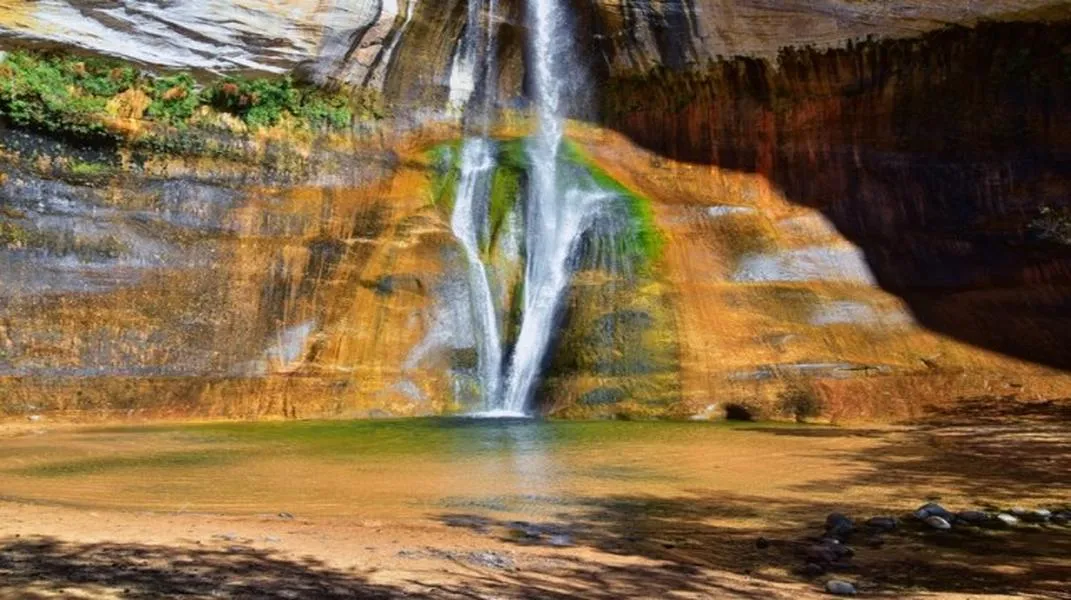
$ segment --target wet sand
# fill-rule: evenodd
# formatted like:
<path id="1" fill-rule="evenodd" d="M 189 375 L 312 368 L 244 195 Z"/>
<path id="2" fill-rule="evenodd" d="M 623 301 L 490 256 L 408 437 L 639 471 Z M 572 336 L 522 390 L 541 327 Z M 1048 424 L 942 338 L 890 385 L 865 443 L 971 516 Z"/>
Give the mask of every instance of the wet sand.
<path id="1" fill-rule="evenodd" d="M 0 598 L 349 598 L 353 597 L 484 598 L 793 598 L 824 597 L 820 587 L 832 576 L 855 582 L 864 596 L 907 598 L 1064 598 L 1071 575 L 1071 532 L 1059 527 L 939 534 L 904 527 L 876 549 L 860 538 L 850 570 L 816 577 L 798 575 L 807 536 L 820 535 L 826 514 L 837 509 L 857 517 L 905 513 L 934 497 L 950 508 L 1057 506 L 1071 502 L 1068 403 L 980 403 L 959 408 L 963 416 L 931 415 L 926 425 L 892 429 L 763 426 L 723 427 L 622 424 L 553 428 L 529 435 L 482 429 L 438 434 L 422 425 L 389 434 L 396 447 L 368 431 L 359 434 L 389 451 L 352 462 L 353 442 L 305 447 L 334 429 L 266 437 L 241 426 L 193 426 L 194 438 L 211 433 L 204 445 L 238 456 L 230 462 L 134 461 L 149 446 L 151 456 L 191 449 L 190 428 L 167 426 L 147 433 L 95 428 L 9 427 L 0 442 Z M 426 448 L 405 450 L 413 435 L 430 440 Z"/>

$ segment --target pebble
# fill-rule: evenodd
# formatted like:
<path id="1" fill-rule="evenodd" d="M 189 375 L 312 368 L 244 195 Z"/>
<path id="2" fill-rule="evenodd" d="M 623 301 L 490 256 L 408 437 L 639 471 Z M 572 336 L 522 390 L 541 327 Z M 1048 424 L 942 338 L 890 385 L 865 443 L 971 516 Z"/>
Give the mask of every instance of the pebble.
<path id="1" fill-rule="evenodd" d="M 846 522 L 851 523 L 851 519 L 845 515 L 839 512 L 829 513 L 825 521 L 826 528 L 830 528 L 842 523 Z"/>
<path id="2" fill-rule="evenodd" d="M 1030 512 L 1025 508 L 1016 506 L 1010 509 L 1010 513 L 1014 516 L 1018 517 L 1022 517 L 1028 514 Z"/>
<path id="3" fill-rule="evenodd" d="M 897 529 L 897 521 L 895 517 L 883 516 L 869 518 L 866 523 L 866 527 L 883 531 L 891 531 Z"/>
<path id="4" fill-rule="evenodd" d="M 529 539 L 537 539 L 542 537 L 542 532 L 538 526 L 526 522 L 518 521 L 510 523 L 509 527 L 512 535 Z"/>
<path id="5" fill-rule="evenodd" d="M 757 549 L 765 549 L 769 547 L 771 543 L 767 539 L 763 537 L 758 537 L 755 543 Z"/>
<path id="6" fill-rule="evenodd" d="M 1051 523 L 1057 525 L 1062 526 L 1066 526 L 1071 520 L 1071 514 L 1063 512 L 1060 512 L 1053 515 L 1050 520 Z"/>
<path id="7" fill-rule="evenodd" d="M 928 517 L 935 516 L 940 517 L 946 521 L 952 519 L 953 515 L 946 509 L 940 505 L 932 502 L 924 505 L 915 511 L 915 516 L 920 520 L 924 520 Z"/>
<path id="8" fill-rule="evenodd" d="M 287 520 L 292 520 L 295 518 L 294 515 L 288 512 L 281 512 L 277 515 L 280 519 Z"/>
<path id="9" fill-rule="evenodd" d="M 826 590 L 829 594 L 844 596 L 854 596 L 857 592 L 855 586 L 848 582 L 840 580 L 830 580 L 826 585 Z"/>
<path id="10" fill-rule="evenodd" d="M 1011 514 L 1005 513 L 1001 513 L 996 516 L 997 521 L 1007 526 L 1013 526 L 1019 524 L 1019 519 Z"/>
<path id="11" fill-rule="evenodd" d="M 468 561 L 477 565 L 499 569 L 512 569 L 514 566 L 512 559 L 492 551 L 485 551 L 481 552 L 473 552 L 468 555 Z"/>
<path id="12" fill-rule="evenodd" d="M 825 574 L 826 570 L 824 567 L 819 564 L 812 562 L 808 562 L 803 568 L 801 572 L 803 575 L 812 577 L 819 576 Z"/>
<path id="13" fill-rule="evenodd" d="M 827 516 L 826 523 L 826 531 L 829 536 L 839 539 L 847 539 L 855 530 L 855 524 L 850 518 L 840 513 L 833 513 Z"/>
<path id="14" fill-rule="evenodd" d="M 42 417 L 39 415 L 30 415 L 27 419 L 31 422 L 36 422 L 40 421 Z"/>
<path id="15" fill-rule="evenodd" d="M 572 537 L 567 534 L 557 534 L 551 536 L 549 541 L 550 545 L 557 547 L 567 547 L 573 545 Z"/>
<path id="16" fill-rule="evenodd" d="M 956 519 L 968 524 L 975 525 L 983 523 L 989 519 L 989 515 L 982 511 L 963 511 L 956 514 Z"/>
<path id="17" fill-rule="evenodd" d="M 833 543 L 826 546 L 831 549 L 836 556 L 838 560 L 843 559 L 851 559 L 855 554 L 854 550 L 849 546 L 837 543 Z"/>
<path id="18" fill-rule="evenodd" d="M 939 516 L 929 516 L 924 519 L 925 524 L 934 529 L 941 531 L 946 531 L 952 528 L 951 524 L 945 519 Z"/>
<path id="19" fill-rule="evenodd" d="M 1051 511 L 1044 509 L 1040 509 L 1032 511 L 1023 516 L 1023 520 L 1034 523 L 1043 523 L 1048 521 L 1052 515 Z"/>
<path id="20" fill-rule="evenodd" d="M 837 554 L 831 547 L 823 546 L 810 546 L 806 552 L 806 557 L 810 562 L 822 565 L 827 565 L 836 562 L 839 558 Z"/>

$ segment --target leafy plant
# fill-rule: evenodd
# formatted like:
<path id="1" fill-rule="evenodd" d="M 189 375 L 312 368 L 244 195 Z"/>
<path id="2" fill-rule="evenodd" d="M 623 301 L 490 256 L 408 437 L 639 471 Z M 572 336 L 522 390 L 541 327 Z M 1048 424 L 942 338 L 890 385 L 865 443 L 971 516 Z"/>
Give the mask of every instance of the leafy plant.
<path id="1" fill-rule="evenodd" d="M 821 414 L 822 406 L 821 400 L 810 387 L 797 383 L 793 383 L 778 395 L 782 412 L 794 417 L 798 423 L 802 423 Z"/>
<path id="2" fill-rule="evenodd" d="M 1028 224 L 1030 229 L 1043 239 L 1063 244 L 1071 245 L 1071 208 L 1067 207 L 1056 208 L 1048 206 L 1039 207 L 1038 215 Z"/>
<path id="3" fill-rule="evenodd" d="M 12 52 L 0 65 L 0 115 L 5 116 L 15 125 L 78 138 L 116 139 L 103 124 L 108 97 L 103 92 L 119 92 L 133 85 L 133 78 L 130 72 L 113 63 L 102 61 L 82 61 L 50 55 L 41 55 L 25 52 Z"/>
<path id="4" fill-rule="evenodd" d="M 200 94 L 196 91 L 196 81 L 188 74 L 177 75 L 157 78 L 152 82 L 151 91 L 152 101 L 147 110 L 146 114 L 150 117 L 171 125 L 184 126 L 197 109 L 201 103 Z"/>
<path id="5" fill-rule="evenodd" d="M 353 109 L 348 97 L 340 93 L 331 93 L 315 89 L 302 90 L 296 87 L 289 76 L 277 79 L 245 79 L 229 78 L 214 84 L 204 91 L 204 101 L 218 111 L 236 115 L 252 128 L 275 126 L 287 113 L 313 129 L 343 129 L 349 127 L 353 119 Z"/>
<path id="6" fill-rule="evenodd" d="M 83 141 L 117 143 L 125 138 L 109 113 L 110 106 L 126 92 L 134 90 L 149 97 L 144 119 L 164 125 L 165 136 L 200 122 L 195 118 L 200 112 L 235 115 L 251 129 L 272 127 L 287 119 L 297 127 L 312 130 L 348 130 L 357 117 L 379 118 L 383 114 L 377 96 L 369 91 L 331 91 L 295 84 L 290 77 L 266 78 L 226 78 L 202 87 L 188 72 L 158 76 L 141 73 L 131 65 L 112 60 L 51 53 L 17 51 L 0 58 L 0 115 L 14 125 Z M 139 139 L 160 137 L 160 127 L 139 135 Z M 156 139 L 151 146 L 171 146 Z"/>

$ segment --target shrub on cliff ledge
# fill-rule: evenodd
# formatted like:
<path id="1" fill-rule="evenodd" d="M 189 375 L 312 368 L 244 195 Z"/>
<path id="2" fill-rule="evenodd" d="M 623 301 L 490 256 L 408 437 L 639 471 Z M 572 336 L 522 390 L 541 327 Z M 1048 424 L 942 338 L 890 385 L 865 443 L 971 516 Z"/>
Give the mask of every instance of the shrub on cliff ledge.
<path id="1" fill-rule="evenodd" d="M 247 79 L 227 78 L 206 88 L 203 93 L 204 102 L 219 111 L 236 115 L 252 128 L 275 126 L 287 113 L 313 129 L 341 129 L 349 127 L 354 117 L 354 110 L 348 97 L 340 93 L 332 93 L 313 88 L 298 88 L 289 76 L 277 79 Z"/>
<path id="2" fill-rule="evenodd" d="M 146 112 L 149 117 L 170 125 L 183 125 L 191 118 L 201 103 L 200 95 L 196 89 L 196 81 L 186 73 L 173 76 L 161 77 L 154 80 L 151 85 L 150 96 L 152 100 Z"/>
<path id="3" fill-rule="evenodd" d="M 134 129 L 122 126 L 115 117 L 138 120 L 157 132 L 212 124 L 212 113 L 234 115 L 251 129 L 273 127 L 285 120 L 291 126 L 313 130 L 347 130 L 357 118 L 377 119 L 383 116 L 376 99 L 366 91 L 354 93 L 299 86 L 289 78 L 228 78 L 201 86 L 190 74 L 182 73 L 160 76 L 145 73 L 118 61 L 57 54 L 19 51 L 0 58 L 0 115 L 14 125 L 83 141 L 117 143 L 133 135 Z M 144 98 L 146 102 L 135 110 L 122 111 L 116 108 L 131 94 Z"/>
<path id="4" fill-rule="evenodd" d="M 822 402 L 810 387 L 795 382 L 778 395 L 781 411 L 785 414 L 793 417 L 798 423 L 802 423 L 821 414 Z"/>
<path id="5" fill-rule="evenodd" d="M 137 77 L 133 70 L 107 61 L 45 56 L 24 52 L 16 52 L 9 55 L 0 65 L 0 116 L 5 116 L 15 125 L 44 131 L 53 134 L 95 139 L 115 139 L 104 124 L 107 100 L 134 85 Z"/>

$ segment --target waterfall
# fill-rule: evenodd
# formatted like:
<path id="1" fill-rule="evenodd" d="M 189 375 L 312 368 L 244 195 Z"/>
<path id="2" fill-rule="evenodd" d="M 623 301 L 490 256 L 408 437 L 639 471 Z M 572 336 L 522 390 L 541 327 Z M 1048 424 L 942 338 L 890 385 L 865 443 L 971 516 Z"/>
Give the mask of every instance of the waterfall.
<path id="1" fill-rule="evenodd" d="M 568 5 L 564 0 L 528 0 L 527 17 L 529 23 L 534 91 L 538 128 L 527 147 L 531 165 L 531 175 L 526 216 L 526 252 L 523 318 L 513 355 L 503 407 L 506 411 L 521 412 L 526 410 L 538 379 L 551 341 L 557 315 L 569 285 L 573 269 L 571 262 L 579 242 L 606 194 L 581 188 L 574 182 L 562 181 L 559 157 L 564 134 L 565 110 L 572 83 L 582 78 L 582 70 L 573 59 L 577 54 L 573 44 Z"/>
<path id="2" fill-rule="evenodd" d="M 479 357 L 479 375 L 482 386 L 483 403 L 487 410 L 493 410 L 500 396 L 502 360 L 502 345 L 497 311 L 488 271 L 480 256 L 479 235 L 487 215 L 487 200 L 490 195 L 490 185 L 496 165 L 493 144 L 485 138 L 473 137 L 465 140 L 462 150 L 459 182 L 451 222 L 452 231 L 463 247 L 468 265 L 470 290 L 470 298 Z"/>
<path id="3" fill-rule="evenodd" d="M 470 69 L 475 81 L 464 87 L 473 91 L 464 97 L 467 136 L 462 146 L 459 182 L 451 222 L 452 230 L 464 249 L 468 267 L 471 307 L 474 319 L 483 404 L 491 415 L 520 415 L 527 410 L 551 342 L 555 322 L 569 288 L 577 246 L 598 208 L 611 194 L 566 179 L 560 166 L 566 111 L 572 84 L 580 80 L 582 71 L 575 65 L 569 11 L 564 0 L 527 0 L 532 63 L 533 101 L 537 127 L 527 146 L 530 168 L 525 217 L 526 237 L 523 298 L 520 328 L 505 383 L 503 379 L 503 342 L 492 279 L 480 252 L 481 233 L 485 232 L 491 184 L 497 166 L 495 144 L 487 138 L 495 90 L 495 1 L 471 0 L 466 32 L 455 58 L 456 68 Z"/>
<path id="4" fill-rule="evenodd" d="M 496 409 L 501 395 L 502 361 L 502 339 L 500 333 L 499 318 L 488 270 L 480 255 L 480 237 L 487 219 L 491 183 L 496 166 L 494 144 L 487 138 L 494 91 L 495 0 L 490 0 L 487 5 L 486 26 L 483 22 L 484 1 L 471 0 L 465 34 L 458 49 L 455 64 L 477 76 L 462 103 L 466 106 L 466 128 L 475 132 L 463 141 L 460 160 L 460 174 L 451 221 L 452 232 L 462 245 L 468 266 L 470 301 L 479 357 L 478 369 L 483 404 L 486 410 Z M 460 101 L 452 92 L 452 101 Z"/>

